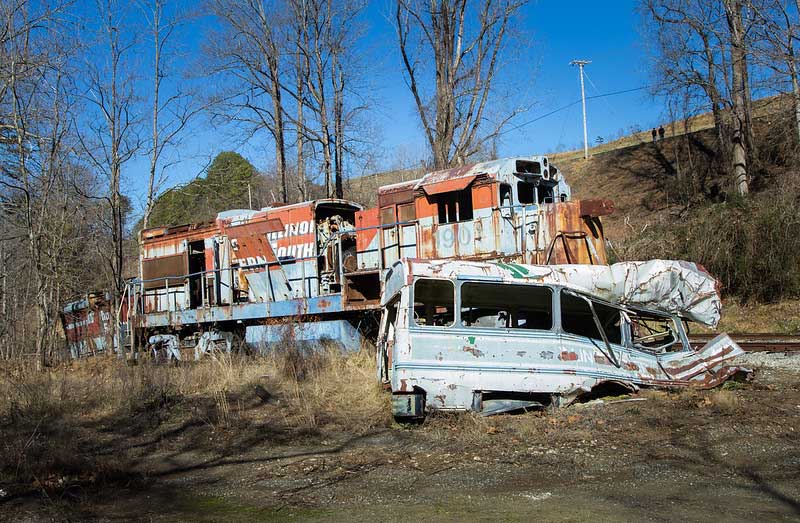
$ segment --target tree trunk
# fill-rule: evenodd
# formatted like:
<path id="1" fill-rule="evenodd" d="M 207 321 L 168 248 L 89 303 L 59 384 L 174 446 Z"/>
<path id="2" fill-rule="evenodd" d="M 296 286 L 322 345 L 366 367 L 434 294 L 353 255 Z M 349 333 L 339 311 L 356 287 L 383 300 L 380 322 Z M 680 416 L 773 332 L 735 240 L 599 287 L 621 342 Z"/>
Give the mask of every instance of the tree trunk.
<path id="1" fill-rule="evenodd" d="M 343 116 L 344 108 L 343 96 L 344 86 L 344 78 L 338 60 L 337 51 L 334 50 L 332 64 L 332 82 L 334 99 L 333 104 L 334 132 L 335 160 L 334 172 L 335 178 L 335 193 L 337 198 L 342 199 L 344 196 L 343 187 L 344 133 Z"/>
<path id="2" fill-rule="evenodd" d="M 787 64 L 789 69 L 792 88 L 793 107 L 794 111 L 795 135 L 797 141 L 797 145 L 800 146 L 800 86 L 798 82 L 798 76 L 797 67 L 792 44 L 790 43 L 788 47 L 788 55 Z"/>
<path id="3" fill-rule="evenodd" d="M 456 35 L 456 11 L 464 8 L 464 0 L 458 0 L 451 6 L 449 1 L 440 3 L 433 7 L 435 13 L 432 17 L 432 26 L 434 38 L 434 57 L 436 68 L 436 117 L 435 121 L 436 129 L 436 141 L 434 149 L 434 163 L 436 169 L 444 169 L 451 166 L 450 149 L 454 136 L 455 105 L 454 92 L 455 84 L 452 67 Z"/>
<path id="4" fill-rule="evenodd" d="M 155 196 L 155 183 L 159 153 L 158 149 L 159 141 L 159 96 L 161 79 L 160 58 L 160 18 L 161 14 L 160 10 L 161 6 L 160 2 L 157 0 L 154 5 L 153 20 L 154 58 L 153 81 L 152 129 L 152 148 L 150 158 L 150 166 L 146 204 L 143 220 L 143 229 L 147 229 L 154 204 Z"/>
<path id="5" fill-rule="evenodd" d="M 326 197 L 332 197 L 332 165 L 331 134 L 327 99 L 325 95 L 326 72 L 324 62 L 321 55 L 321 49 L 316 48 L 316 73 L 317 79 L 316 94 L 317 108 L 320 121 L 320 141 L 323 152 L 323 167 L 325 178 Z"/>
<path id="6" fill-rule="evenodd" d="M 330 144 L 331 140 L 329 125 L 326 117 L 322 126 L 322 132 L 321 143 L 323 151 L 323 167 L 325 178 L 326 197 L 330 198 L 332 195 L 331 187 L 332 183 L 332 156 Z"/>
<path id="7" fill-rule="evenodd" d="M 305 148 L 304 91 L 305 76 L 307 73 L 303 66 L 303 59 L 298 52 L 296 71 L 297 72 L 296 83 L 297 95 L 296 126 L 296 152 L 297 156 L 296 163 L 298 189 L 300 193 L 300 201 L 305 201 L 307 198 L 307 184 L 305 168 Z"/>
<path id="8" fill-rule="evenodd" d="M 747 43 L 744 37 L 742 39 L 742 47 L 743 51 L 742 58 L 742 66 L 741 71 L 743 88 L 744 104 L 744 138 L 745 146 L 751 166 L 757 157 L 757 149 L 755 139 L 753 123 L 753 118 L 752 99 L 749 75 L 748 52 Z M 741 33 L 744 35 L 744 28 Z"/>
<path id="9" fill-rule="evenodd" d="M 746 111 L 746 93 L 745 89 L 746 67 L 746 61 L 743 30 L 742 25 L 742 6 L 740 0 L 725 0 L 726 17 L 729 29 L 730 51 L 731 57 L 733 120 L 732 155 L 732 166 L 735 188 L 740 195 L 747 195 L 749 191 L 747 172 L 747 153 L 745 149 L 747 116 Z"/>
<path id="10" fill-rule="evenodd" d="M 280 82 L 279 77 L 277 58 L 270 63 L 272 78 L 272 87 L 273 91 L 271 94 L 273 105 L 274 133 L 276 157 L 276 168 L 281 184 L 282 203 L 288 203 L 288 196 L 286 172 L 285 134 Z"/>

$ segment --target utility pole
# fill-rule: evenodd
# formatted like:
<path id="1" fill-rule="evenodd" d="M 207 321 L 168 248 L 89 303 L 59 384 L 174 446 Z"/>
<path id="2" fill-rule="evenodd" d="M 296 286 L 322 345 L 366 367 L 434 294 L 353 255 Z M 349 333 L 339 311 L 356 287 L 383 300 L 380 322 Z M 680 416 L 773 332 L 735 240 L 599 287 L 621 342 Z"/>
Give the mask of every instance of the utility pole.
<path id="1" fill-rule="evenodd" d="M 584 145 L 584 159 L 588 159 L 588 142 L 587 129 L 586 106 L 586 102 L 584 84 L 584 72 L 583 70 L 584 66 L 591 63 L 591 61 L 585 60 L 573 60 L 569 63 L 572 65 L 577 65 L 579 69 L 581 88 L 583 123 Z"/>

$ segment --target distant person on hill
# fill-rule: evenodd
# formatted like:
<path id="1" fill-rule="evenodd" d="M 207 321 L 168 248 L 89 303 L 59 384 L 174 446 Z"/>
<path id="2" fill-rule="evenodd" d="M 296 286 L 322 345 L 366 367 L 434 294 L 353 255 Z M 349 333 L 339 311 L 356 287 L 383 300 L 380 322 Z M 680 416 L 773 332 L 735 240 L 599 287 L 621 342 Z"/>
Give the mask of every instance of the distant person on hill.
<path id="1" fill-rule="evenodd" d="M 651 132 L 652 136 L 653 143 L 654 142 L 656 142 L 657 136 L 657 131 L 654 127 Z"/>
<path id="2" fill-rule="evenodd" d="M 662 125 L 658 129 L 658 135 L 660 140 L 663 140 L 665 136 L 665 131 Z"/>

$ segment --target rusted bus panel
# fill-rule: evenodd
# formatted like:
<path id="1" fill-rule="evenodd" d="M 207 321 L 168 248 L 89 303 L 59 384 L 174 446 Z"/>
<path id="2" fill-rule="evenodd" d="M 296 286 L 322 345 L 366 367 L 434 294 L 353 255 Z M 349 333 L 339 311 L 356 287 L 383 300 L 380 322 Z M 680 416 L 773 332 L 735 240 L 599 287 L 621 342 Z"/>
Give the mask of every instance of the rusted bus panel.
<path id="1" fill-rule="evenodd" d="M 689 343 L 679 316 L 605 301 L 573 282 L 594 281 L 595 268 L 588 266 L 586 278 L 575 280 L 563 279 L 579 266 L 564 267 L 564 274 L 548 266 L 535 266 L 414 260 L 393 265 L 387 278 L 382 299 L 384 315 L 379 336 L 379 375 L 390 382 L 394 394 L 423 394 L 428 408 L 497 412 L 496 398 L 515 400 L 517 394 L 530 394 L 528 406 L 559 397 L 558 404 L 567 404 L 603 384 L 614 384 L 631 391 L 644 387 L 712 387 L 736 375 L 748 374 L 750 370 L 727 366 L 732 358 L 744 352 L 726 335 L 721 335 L 696 352 Z M 668 344 L 658 348 L 635 344 L 629 314 L 669 318 Z M 605 325 L 606 335 L 591 334 L 596 324 L 573 305 L 564 305 L 565 296 L 577 296 L 577 303 L 591 302 L 605 314 L 617 313 L 619 323 Z M 689 312 L 700 297 L 691 296 L 696 287 L 681 278 L 703 278 L 703 272 L 675 262 L 661 262 L 663 271 L 690 271 L 671 282 L 678 286 Z M 436 296 L 427 291 L 417 294 L 417 282 L 437 282 Z M 467 301 L 466 295 L 495 298 L 480 305 Z M 616 274 L 647 274 L 632 265 L 628 273 L 623 266 Z M 616 282 L 620 288 L 637 287 L 638 281 Z M 661 304 L 671 308 L 672 299 L 664 295 Z M 714 288 L 709 277 L 699 289 Z M 605 288 L 609 284 L 597 280 L 596 285 Z M 521 404 L 509 401 L 506 406 L 517 407 Z M 520 306 L 537 314 L 522 313 Z M 476 314 L 487 317 L 476 323 Z M 477 288 L 468 295 L 467 285 Z M 587 304 L 585 310 L 597 315 Z M 493 322 L 483 322 L 491 315 Z"/>

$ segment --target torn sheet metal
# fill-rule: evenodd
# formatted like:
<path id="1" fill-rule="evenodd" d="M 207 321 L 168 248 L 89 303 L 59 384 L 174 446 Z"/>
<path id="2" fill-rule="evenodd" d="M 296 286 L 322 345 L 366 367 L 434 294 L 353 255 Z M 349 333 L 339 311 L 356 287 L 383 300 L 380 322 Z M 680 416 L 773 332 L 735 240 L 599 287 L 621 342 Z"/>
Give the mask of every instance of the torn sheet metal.
<path id="1" fill-rule="evenodd" d="M 443 260 L 403 260 L 407 267 L 402 268 L 395 265 L 386 280 L 384 296 L 387 300 L 404 281 L 394 281 L 401 273 L 411 277 L 422 276 L 457 279 L 470 277 L 491 278 L 498 281 L 558 284 L 616 304 L 640 307 L 676 315 L 715 328 L 720 319 L 721 299 L 718 291 L 719 283 L 701 266 L 691 262 L 662 260 L 623 262 L 609 266 L 601 265 L 527 265 L 508 263 L 482 262 L 467 262 Z"/>

